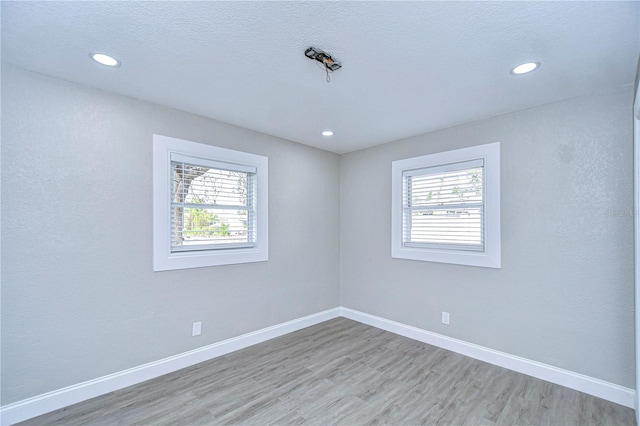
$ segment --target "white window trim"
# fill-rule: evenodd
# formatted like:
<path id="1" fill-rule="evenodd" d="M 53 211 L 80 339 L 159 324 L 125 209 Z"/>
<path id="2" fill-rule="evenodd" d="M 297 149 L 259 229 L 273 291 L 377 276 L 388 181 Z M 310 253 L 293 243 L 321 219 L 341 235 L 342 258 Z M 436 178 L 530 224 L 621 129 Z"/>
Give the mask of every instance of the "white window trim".
<path id="1" fill-rule="evenodd" d="M 391 250 L 393 258 L 427 261 L 494 268 L 501 268 L 500 209 L 500 143 L 496 142 L 477 146 L 395 161 L 392 162 L 392 245 Z M 485 245 L 484 251 L 446 250 L 418 247 L 410 247 L 402 245 L 403 213 L 403 172 L 412 170 L 478 159 L 484 159 L 485 197 L 484 201 L 485 227 L 484 231 Z"/>
<path id="2" fill-rule="evenodd" d="M 161 271 L 264 261 L 268 260 L 268 157 L 188 141 L 154 134 L 153 139 L 153 175 L 154 259 L 153 271 Z M 257 223 L 256 241 L 254 247 L 219 249 L 185 252 L 171 252 L 171 187 L 170 158 L 172 152 L 219 162 L 232 163 L 256 168 L 257 182 L 257 203 L 256 207 Z"/>

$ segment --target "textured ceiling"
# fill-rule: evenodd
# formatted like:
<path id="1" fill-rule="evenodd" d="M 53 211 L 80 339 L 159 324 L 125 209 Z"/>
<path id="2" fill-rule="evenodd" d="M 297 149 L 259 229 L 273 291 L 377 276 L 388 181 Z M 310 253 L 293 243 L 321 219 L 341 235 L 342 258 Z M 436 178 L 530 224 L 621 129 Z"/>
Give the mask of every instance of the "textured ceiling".
<path id="1" fill-rule="evenodd" d="M 601 92 L 633 82 L 640 43 L 640 2 L 137 2 L 2 2 L 2 61 L 37 72 L 180 109 L 338 153 L 347 152 L 457 124 L 580 95 Z M 326 84 L 324 71 L 302 54 L 309 45 L 326 50 L 344 65 Z M 110 70 L 89 60 L 89 52 L 108 52 L 122 61 L 122 67 Z M 531 60 L 542 62 L 542 68 L 528 75 L 512 76 L 509 72 L 514 65 Z M 330 138 L 319 135 L 324 128 L 336 131 Z"/>

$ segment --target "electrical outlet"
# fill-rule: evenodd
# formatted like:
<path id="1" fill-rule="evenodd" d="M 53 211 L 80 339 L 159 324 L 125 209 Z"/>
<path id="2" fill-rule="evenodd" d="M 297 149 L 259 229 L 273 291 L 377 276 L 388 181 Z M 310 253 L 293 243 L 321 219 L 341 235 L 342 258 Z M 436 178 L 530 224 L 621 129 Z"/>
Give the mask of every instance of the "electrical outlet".
<path id="1" fill-rule="evenodd" d="M 450 315 L 448 312 L 444 312 L 443 310 L 442 315 L 442 324 L 449 325 L 450 323 Z"/>
<path id="2" fill-rule="evenodd" d="M 201 332 L 202 322 L 194 322 L 192 328 L 192 336 L 197 336 L 201 334 Z"/>

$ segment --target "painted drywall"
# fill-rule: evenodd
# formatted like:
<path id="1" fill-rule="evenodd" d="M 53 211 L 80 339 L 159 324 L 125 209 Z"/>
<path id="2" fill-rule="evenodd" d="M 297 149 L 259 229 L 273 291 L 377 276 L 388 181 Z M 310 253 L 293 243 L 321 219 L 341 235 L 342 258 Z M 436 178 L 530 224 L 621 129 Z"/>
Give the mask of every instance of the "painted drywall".
<path id="1" fill-rule="evenodd" d="M 611 93 L 568 100 L 435 132 L 343 155 L 341 159 L 341 305 L 347 307 L 625 386 L 634 389 L 634 309 L 632 89 L 631 85 Z M 502 269 L 494 269 L 398 259 L 391 259 L 391 161 L 491 142 L 501 142 L 501 193 Z M 449 327 L 440 323 L 442 310 L 452 315 Z"/>
<path id="2" fill-rule="evenodd" d="M 2 71 L 2 405 L 136 366 L 279 323 L 339 306 L 339 159 L 338 155 L 189 114 L 56 80 L 7 66 Z M 152 266 L 152 137 L 155 133 L 268 156 L 269 164 L 270 259 L 266 262 L 153 273 Z M 191 337 L 192 322 L 202 321 L 202 336 Z"/>

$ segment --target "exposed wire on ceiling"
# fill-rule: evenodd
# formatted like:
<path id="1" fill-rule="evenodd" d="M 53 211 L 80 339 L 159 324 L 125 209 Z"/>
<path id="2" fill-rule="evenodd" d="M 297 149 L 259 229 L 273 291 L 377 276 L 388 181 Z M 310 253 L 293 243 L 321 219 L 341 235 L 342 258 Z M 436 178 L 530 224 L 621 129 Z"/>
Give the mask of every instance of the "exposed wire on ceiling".
<path id="1" fill-rule="evenodd" d="M 304 51 L 305 56 L 322 64 L 326 73 L 326 80 L 328 84 L 330 81 L 330 74 L 342 67 L 340 63 L 332 58 L 332 56 L 318 48 L 310 47 Z"/>

